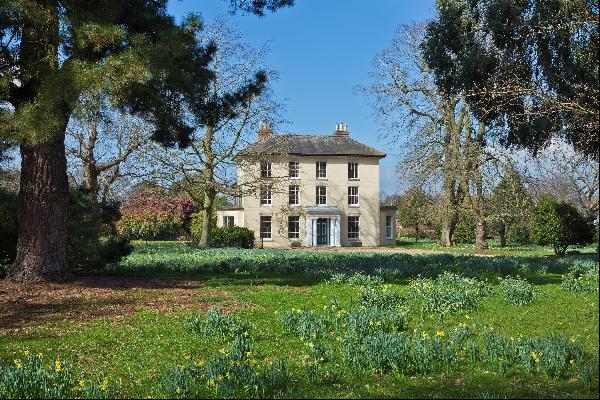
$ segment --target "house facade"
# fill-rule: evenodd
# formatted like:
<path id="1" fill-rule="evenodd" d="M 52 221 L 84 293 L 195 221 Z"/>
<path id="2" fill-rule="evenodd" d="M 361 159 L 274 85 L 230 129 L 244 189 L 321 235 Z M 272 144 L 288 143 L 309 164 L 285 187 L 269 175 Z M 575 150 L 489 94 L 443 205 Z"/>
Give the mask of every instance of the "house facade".
<path id="1" fill-rule="evenodd" d="M 236 159 L 238 166 L 238 184 L 241 194 L 238 206 L 220 208 L 217 212 L 218 226 L 231 225 L 243 226 L 255 231 L 256 247 L 325 246 L 375 246 L 395 244 L 395 207 L 380 207 L 379 162 L 386 154 L 350 138 L 346 124 L 337 124 L 335 132 L 329 135 L 291 135 L 273 134 L 269 122 L 262 122 L 259 130 L 258 141 L 244 149 Z"/>

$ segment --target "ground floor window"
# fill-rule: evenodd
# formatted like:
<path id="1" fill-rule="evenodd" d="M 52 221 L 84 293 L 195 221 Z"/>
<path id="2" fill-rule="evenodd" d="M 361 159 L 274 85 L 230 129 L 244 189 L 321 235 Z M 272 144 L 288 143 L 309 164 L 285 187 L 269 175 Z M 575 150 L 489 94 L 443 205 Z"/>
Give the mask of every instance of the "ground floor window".
<path id="1" fill-rule="evenodd" d="M 226 227 L 230 227 L 235 225 L 234 216 L 223 216 L 223 226 Z"/>
<path id="2" fill-rule="evenodd" d="M 272 238 L 271 231 L 272 233 L 271 225 L 271 221 L 272 217 L 270 216 L 261 216 L 260 219 L 260 238 L 263 239 L 270 239 Z"/>
<path id="3" fill-rule="evenodd" d="M 393 239 L 393 217 L 389 215 L 387 215 L 386 218 L 386 222 L 385 226 L 386 232 L 386 238 L 389 239 Z"/>
<path id="4" fill-rule="evenodd" d="M 349 216 L 348 219 L 348 239 L 352 240 L 356 240 L 360 239 L 360 237 L 359 216 Z"/>
<path id="5" fill-rule="evenodd" d="M 291 239 L 295 240 L 299 239 L 300 235 L 300 217 L 298 216 L 289 216 L 288 219 L 288 238 Z"/>

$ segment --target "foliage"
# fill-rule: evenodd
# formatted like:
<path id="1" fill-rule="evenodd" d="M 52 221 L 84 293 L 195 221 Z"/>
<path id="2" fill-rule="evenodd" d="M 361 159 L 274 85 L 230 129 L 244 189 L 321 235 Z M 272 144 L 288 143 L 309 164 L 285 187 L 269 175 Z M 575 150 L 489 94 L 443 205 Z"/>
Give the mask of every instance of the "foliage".
<path id="1" fill-rule="evenodd" d="M 535 243 L 542 245 L 551 245 L 557 255 L 564 255 L 569 245 L 590 243 L 593 236 L 593 229 L 590 225 L 572 205 L 562 202 L 557 202 L 547 198 L 542 198 L 535 209 L 532 223 L 533 227 L 533 236 Z"/>
<path id="2" fill-rule="evenodd" d="M 575 261 L 569 268 L 568 272 L 564 277 L 561 287 L 572 292 L 597 292 L 599 289 L 599 272 L 598 263 L 581 261 Z"/>
<path id="3" fill-rule="evenodd" d="M 459 218 L 455 230 L 454 235 L 454 239 L 457 244 L 473 243 L 475 239 L 475 226 L 476 226 L 474 214 L 469 210 L 462 210 L 459 214 Z"/>
<path id="4" fill-rule="evenodd" d="M 430 195 L 424 192 L 423 189 L 417 186 L 412 186 L 400 197 L 396 203 L 398 210 L 397 214 L 399 222 L 403 227 L 410 227 L 414 228 L 416 241 L 418 241 L 420 234 L 420 227 L 424 226 L 429 224 L 431 220 L 432 204 L 433 201 Z"/>
<path id="5" fill-rule="evenodd" d="M 189 229 L 193 213 L 197 211 L 197 206 L 191 199 L 184 197 L 174 197 L 166 195 L 161 191 L 152 189 L 133 194 L 123 205 L 121 209 L 121 218 L 116 225 L 119 233 L 131 239 L 155 240 L 160 239 L 174 239 L 186 233 Z"/>
<path id="6" fill-rule="evenodd" d="M 109 381 L 105 378 L 100 382 L 95 383 L 93 380 L 77 379 L 75 374 L 70 369 L 63 365 L 62 361 L 58 358 L 49 365 L 44 365 L 42 353 L 34 354 L 26 351 L 12 360 L 12 364 L 6 365 L 0 364 L 0 398 L 54 399 L 61 398 L 88 398 L 92 399 L 105 398 L 114 398 L 113 388 Z"/>
<path id="7" fill-rule="evenodd" d="M 477 309 L 483 298 L 489 295 L 490 290 L 489 286 L 485 283 L 472 278 L 467 278 L 453 273 L 445 272 L 436 279 L 419 278 L 412 280 L 410 285 L 414 296 L 422 300 L 422 312 L 429 312 L 440 316 L 461 311 L 469 311 Z"/>
<path id="8" fill-rule="evenodd" d="M 202 234 L 204 223 L 203 215 L 201 212 L 197 212 L 192 214 L 190 220 L 190 234 L 194 242 L 198 243 Z M 211 222 L 213 227 L 215 227 L 217 223 L 217 216 L 215 211 L 211 215 Z"/>
<path id="9" fill-rule="evenodd" d="M 213 308 L 208 311 L 204 317 L 198 314 L 193 317 L 190 322 L 190 326 L 193 331 L 209 338 L 230 339 L 239 335 L 247 335 L 250 328 L 249 324 L 246 323 L 233 315 L 223 315 L 217 308 Z"/>
<path id="10" fill-rule="evenodd" d="M 505 302 L 521 306 L 528 304 L 533 301 L 535 293 L 533 286 L 524 279 L 518 277 L 514 278 L 509 276 L 501 280 L 499 287 L 500 291 Z"/>
<path id="11" fill-rule="evenodd" d="M 376 286 L 381 284 L 385 281 L 381 276 L 365 275 L 359 272 L 349 275 L 343 272 L 334 272 L 328 282 L 334 284 L 348 284 L 353 286 L 366 287 Z"/>
<path id="12" fill-rule="evenodd" d="M 236 226 L 229 226 L 225 227 L 215 227 L 212 232 L 213 234 L 211 245 L 214 247 L 227 247 L 250 248 L 254 248 L 254 232 L 248 228 Z"/>

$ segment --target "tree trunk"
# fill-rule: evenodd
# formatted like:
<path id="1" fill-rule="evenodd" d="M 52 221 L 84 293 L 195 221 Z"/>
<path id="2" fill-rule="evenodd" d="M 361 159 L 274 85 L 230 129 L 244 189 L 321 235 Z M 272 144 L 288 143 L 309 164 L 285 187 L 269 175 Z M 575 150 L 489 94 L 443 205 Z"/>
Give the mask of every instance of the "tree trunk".
<path id="1" fill-rule="evenodd" d="M 202 218 L 203 218 L 202 222 L 203 226 L 199 243 L 199 247 L 210 247 L 212 240 L 212 217 L 214 202 L 216 194 L 213 190 L 207 190 L 204 196 L 203 207 L 201 211 Z"/>
<path id="2" fill-rule="evenodd" d="M 419 224 L 415 225 L 415 234 L 416 238 L 415 242 L 418 242 L 419 238 L 419 225 L 417 225 Z"/>
<path id="3" fill-rule="evenodd" d="M 486 243 L 487 224 L 484 218 L 480 218 L 476 221 L 475 244 L 475 248 L 478 250 L 483 250 L 488 248 L 487 241 Z"/>
<path id="4" fill-rule="evenodd" d="M 506 247 L 507 243 L 507 225 L 502 221 L 500 221 L 499 233 L 500 239 L 500 247 L 502 248 Z"/>
<path id="5" fill-rule="evenodd" d="M 99 192 L 99 185 L 98 181 L 99 173 L 93 164 L 84 162 L 83 169 L 83 187 L 87 192 L 92 199 L 97 200 Z"/>
<path id="6" fill-rule="evenodd" d="M 23 282 L 54 281 L 63 281 L 69 277 L 66 258 L 67 232 L 68 184 L 66 169 L 66 161 L 63 134 L 53 140 L 39 145 L 21 147 L 21 174 L 18 211 L 18 235 L 17 256 L 9 274 L 9 280 Z"/>

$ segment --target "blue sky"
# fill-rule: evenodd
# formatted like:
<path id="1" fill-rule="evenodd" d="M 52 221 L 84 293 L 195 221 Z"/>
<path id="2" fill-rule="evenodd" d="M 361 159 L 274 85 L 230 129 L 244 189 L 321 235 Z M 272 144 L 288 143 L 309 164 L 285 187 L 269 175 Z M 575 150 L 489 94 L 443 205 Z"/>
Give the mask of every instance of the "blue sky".
<path id="1" fill-rule="evenodd" d="M 284 118 L 291 122 L 281 130 L 296 133 L 332 133 L 336 122 L 344 122 L 348 124 L 351 136 L 363 142 L 386 152 L 389 156 L 382 161 L 381 178 L 382 192 L 386 194 L 394 193 L 402 187 L 394 169 L 396 161 L 394 146 L 379 140 L 378 129 L 365 98 L 354 92 L 355 85 L 369 85 L 372 60 L 380 51 L 389 46 L 397 27 L 401 24 L 422 21 L 433 17 L 434 0 L 296 0 L 296 5 L 261 18 L 251 15 L 229 15 L 229 0 L 172 0 L 169 5 L 171 14 L 180 17 L 190 12 L 200 12 L 207 22 L 218 16 L 226 16 L 245 37 L 246 41 L 257 48 L 268 42 L 270 52 L 266 62 L 279 73 L 279 79 L 273 84 L 274 96 L 285 101 L 286 111 Z"/>

